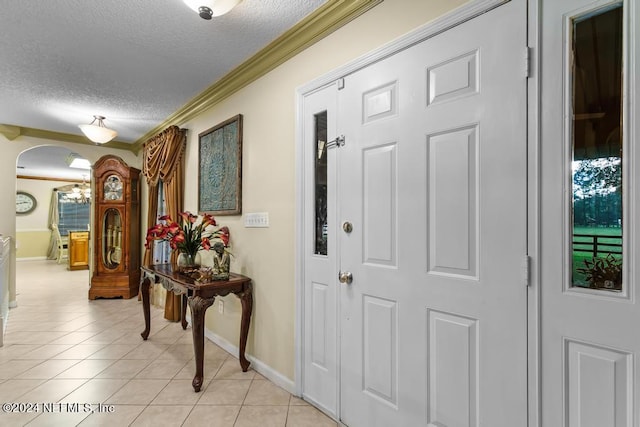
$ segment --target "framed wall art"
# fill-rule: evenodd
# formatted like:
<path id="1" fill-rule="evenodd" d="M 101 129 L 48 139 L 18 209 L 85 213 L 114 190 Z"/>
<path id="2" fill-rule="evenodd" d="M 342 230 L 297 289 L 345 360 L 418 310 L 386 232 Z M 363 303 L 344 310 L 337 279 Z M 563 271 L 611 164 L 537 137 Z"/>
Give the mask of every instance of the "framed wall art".
<path id="1" fill-rule="evenodd" d="M 207 213 L 214 215 L 230 215 L 241 214 L 242 187 L 242 115 L 237 115 L 199 134 L 199 162 L 198 185 L 198 210 L 200 214 Z"/>

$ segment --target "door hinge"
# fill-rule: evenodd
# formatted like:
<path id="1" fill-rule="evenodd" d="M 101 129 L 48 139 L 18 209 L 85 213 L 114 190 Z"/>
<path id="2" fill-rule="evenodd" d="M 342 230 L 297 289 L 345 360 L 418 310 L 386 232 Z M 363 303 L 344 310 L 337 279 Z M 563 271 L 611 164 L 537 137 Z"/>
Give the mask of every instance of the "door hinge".
<path id="1" fill-rule="evenodd" d="M 335 146 L 339 148 L 345 145 L 345 136 L 343 135 L 338 136 L 338 137 L 331 141 L 327 142 L 326 147 L 327 149 Z"/>
<path id="2" fill-rule="evenodd" d="M 344 89 L 345 85 L 345 83 L 344 78 L 340 78 L 336 80 L 337 84 L 337 89 L 340 90 Z"/>
<path id="3" fill-rule="evenodd" d="M 530 273 L 531 257 L 527 255 L 525 255 L 523 261 L 522 270 L 523 278 L 523 282 L 526 288 L 530 286 Z"/>
<path id="4" fill-rule="evenodd" d="M 530 78 L 531 76 L 531 66 L 532 48 L 527 46 L 526 48 L 525 57 L 525 78 Z"/>

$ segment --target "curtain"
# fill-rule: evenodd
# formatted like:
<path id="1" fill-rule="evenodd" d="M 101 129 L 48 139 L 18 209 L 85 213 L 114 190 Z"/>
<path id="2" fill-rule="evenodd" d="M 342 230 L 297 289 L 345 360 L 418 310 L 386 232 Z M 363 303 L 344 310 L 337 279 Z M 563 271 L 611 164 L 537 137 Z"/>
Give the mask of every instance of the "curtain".
<path id="1" fill-rule="evenodd" d="M 184 155 L 186 148 L 186 129 L 181 129 L 176 126 L 171 126 L 156 136 L 148 140 L 144 145 L 143 174 L 146 178 L 149 188 L 149 192 L 147 224 L 147 229 L 156 224 L 158 211 L 158 185 L 163 185 L 166 203 L 166 211 L 173 219 L 178 219 L 178 213 L 184 211 Z M 164 315 L 166 319 L 173 321 L 180 320 L 181 297 L 176 295 L 167 295 Z M 153 250 L 145 249 L 143 261 L 147 265 L 153 262 Z M 175 261 L 176 254 L 172 254 L 172 261 Z"/>
<path id="2" fill-rule="evenodd" d="M 52 192 L 51 202 L 49 208 L 48 221 L 47 219 L 48 228 L 53 231 L 52 224 L 57 224 L 59 216 L 58 205 L 58 190 L 54 188 Z M 56 237 L 52 231 L 47 252 L 47 259 L 51 260 L 53 259 L 57 259 L 58 253 L 58 248 L 57 244 Z"/>
<path id="3" fill-rule="evenodd" d="M 48 228 L 53 231 L 52 223 L 58 225 L 59 219 L 58 192 L 72 192 L 74 185 L 70 184 L 62 187 L 54 188 L 52 192 L 51 202 L 49 206 L 48 221 L 47 219 Z M 48 246 L 47 255 L 47 259 L 57 259 L 58 253 L 58 248 L 56 238 L 52 232 L 51 234 L 50 241 Z"/>

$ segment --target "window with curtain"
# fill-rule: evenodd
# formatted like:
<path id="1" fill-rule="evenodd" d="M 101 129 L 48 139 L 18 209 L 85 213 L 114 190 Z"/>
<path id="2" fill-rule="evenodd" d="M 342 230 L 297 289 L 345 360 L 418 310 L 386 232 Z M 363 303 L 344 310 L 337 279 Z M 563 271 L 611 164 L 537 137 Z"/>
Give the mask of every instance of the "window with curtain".
<path id="1" fill-rule="evenodd" d="M 153 248 L 153 260 L 154 264 L 161 264 L 170 262 L 171 250 L 169 242 L 162 240 L 155 240 Z M 162 181 L 159 181 L 158 188 L 158 217 L 165 216 L 167 212 L 164 191 L 164 187 Z"/>
<path id="2" fill-rule="evenodd" d="M 57 197 L 58 203 L 58 227 L 61 235 L 66 236 L 70 230 L 87 230 L 90 223 L 90 215 L 91 211 L 90 207 L 90 203 L 79 203 L 66 197 L 66 193 L 63 191 L 58 191 Z"/>

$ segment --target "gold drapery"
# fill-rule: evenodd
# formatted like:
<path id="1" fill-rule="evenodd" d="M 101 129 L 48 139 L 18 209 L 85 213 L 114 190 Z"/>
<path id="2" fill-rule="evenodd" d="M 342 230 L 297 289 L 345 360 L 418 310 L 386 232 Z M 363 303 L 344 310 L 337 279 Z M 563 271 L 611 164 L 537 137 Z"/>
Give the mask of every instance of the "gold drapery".
<path id="1" fill-rule="evenodd" d="M 166 213 L 176 220 L 180 211 L 184 211 L 184 156 L 186 149 L 186 129 L 181 129 L 176 126 L 171 126 L 156 136 L 148 140 L 144 145 L 143 174 L 146 178 L 149 188 L 149 193 L 147 223 L 147 229 L 156 224 L 158 207 L 158 184 L 162 182 L 166 205 Z M 181 297 L 173 294 L 166 297 L 164 318 L 173 321 L 180 320 Z M 153 252 L 146 248 L 143 259 L 145 266 L 153 263 Z"/>

